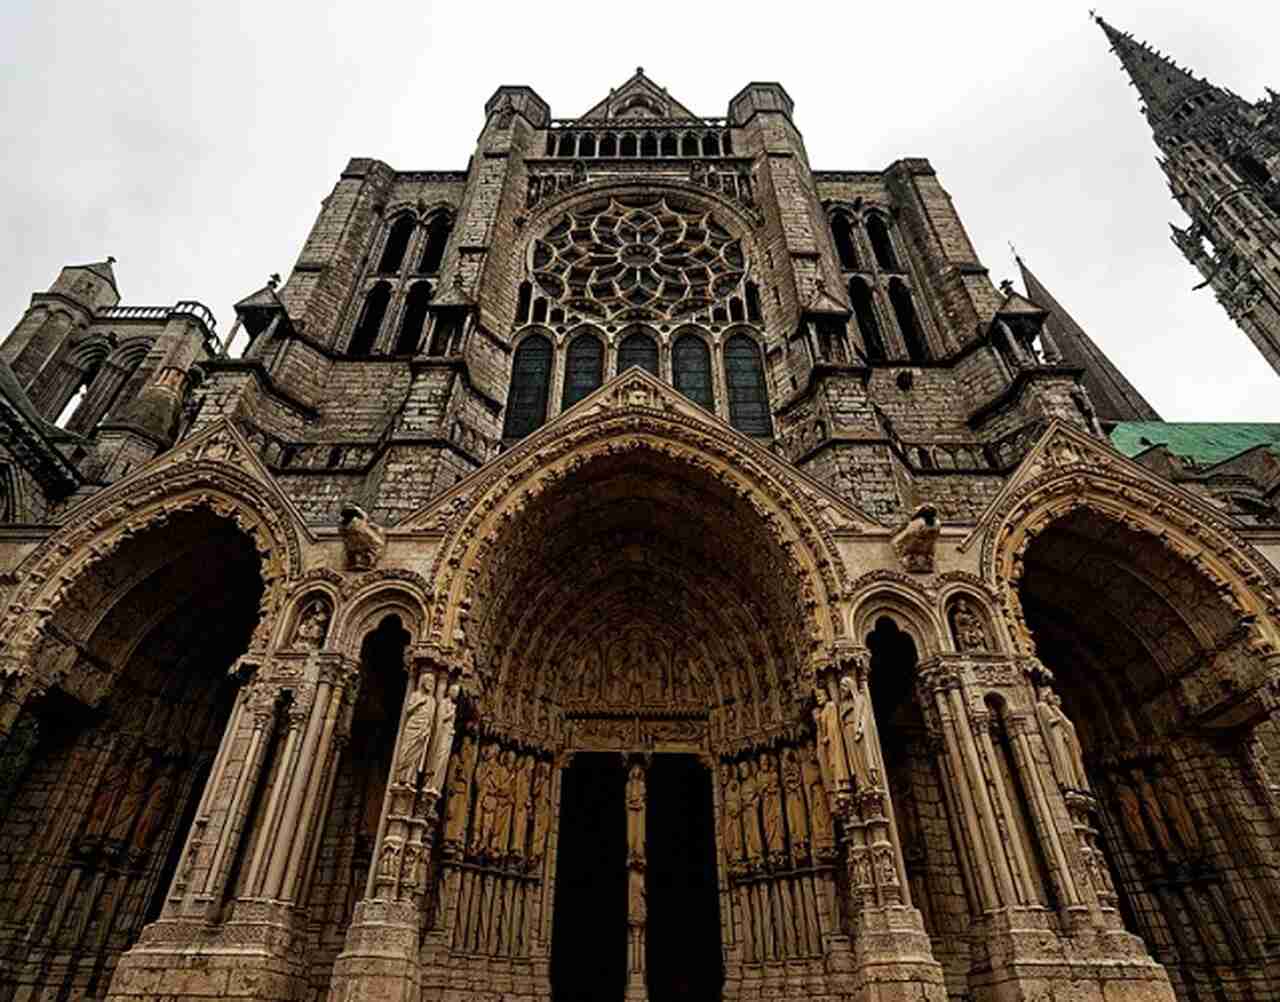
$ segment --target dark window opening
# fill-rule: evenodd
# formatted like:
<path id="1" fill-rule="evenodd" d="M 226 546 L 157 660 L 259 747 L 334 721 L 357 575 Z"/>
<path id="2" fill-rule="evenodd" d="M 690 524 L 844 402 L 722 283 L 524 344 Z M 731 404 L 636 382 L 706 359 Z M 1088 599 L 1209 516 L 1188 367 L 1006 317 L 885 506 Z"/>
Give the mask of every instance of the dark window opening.
<path id="1" fill-rule="evenodd" d="M 566 357 L 566 369 L 561 409 L 567 409 L 590 394 L 603 383 L 604 347 L 602 341 L 594 335 L 584 334 L 571 341 Z"/>
<path id="2" fill-rule="evenodd" d="M 534 301 L 532 322 L 537 323 L 543 323 L 547 322 L 548 302 L 543 298 L 540 297 Z"/>
<path id="3" fill-rule="evenodd" d="M 720 156 L 720 146 L 718 137 L 714 134 L 706 134 L 702 140 L 702 152 L 704 156 Z"/>
<path id="4" fill-rule="evenodd" d="M 877 263 L 881 270 L 889 272 L 897 272 L 901 270 L 898 264 L 887 225 L 884 219 L 878 215 L 871 215 L 866 222 L 866 230 Z"/>
<path id="5" fill-rule="evenodd" d="M 661 143 L 661 154 L 665 157 L 673 157 L 678 155 L 678 149 L 676 136 L 672 133 L 665 133 L 662 138 Z"/>
<path id="6" fill-rule="evenodd" d="M 421 261 L 420 271 L 427 274 L 435 274 L 440 270 L 450 234 L 451 224 L 448 215 L 441 213 L 435 216 L 428 225 L 427 238 Z"/>
<path id="7" fill-rule="evenodd" d="M 686 133 L 681 140 L 681 155 L 687 157 L 696 157 L 700 154 L 697 136 L 690 133 Z"/>
<path id="8" fill-rule="evenodd" d="M 641 140 L 640 153 L 641 157 L 656 157 L 658 154 L 658 145 L 656 137 L 651 133 L 646 133 Z"/>
<path id="9" fill-rule="evenodd" d="M 757 323 L 761 321 L 762 317 L 761 305 L 758 288 L 753 282 L 747 281 L 744 288 L 746 303 L 747 318 L 749 322 Z"/>
<path id="10" fill-rule="evenodd" d="M 842 271 L 858 271 L 858 259 L 853 234 L 851 221 L 846 215 L 839 213 L 833 217 L 832 224 L 833 236 Z"/>
<path id="11" fill-rule="evenodd" d="M 460 342 L 465 316 L 463 310 L 456 308 L 450 308 L 441 311 L 435 318 L 433 322 L 428 354 L 437 357 L 456 352 L 460 349 Z"/>
<path id="12" fill-rule="evenodd" d="M 887 354 L 873 302 L 871 290 L 863 280 L 856 278 L 849 283 L 849 294 L 867 360 L 873 362 L 882 362 L 886 360 Z"/>
<path id="13" fill-rule="evenodd" d="M 842 364 L 848 361 L 846 342 L 846 329 L 844 323 L 836 318 L 824 317 L 817 320 L 816 329 L 820 358 L 828 362 Z"/>
<path id="14" fill-rule="evenodd" d="M 512 378 L 508 395 L 503 435 L 507 439 L 522 438 L 538 428 L 545 422 L 550 385 L 553 352 L 550 339 L 536 334 L 524 339 L 514 355 Z"/>
<path id="15" fill-rule="evenodd" d="M 732 297 L 729 302 L 729 314 L 731 322 L 743 322 L 745 319 L 745 311 L 742 301 L 737 297 Z"/>
<path id="16" fill-rule="evenodd" d="M 599 157 L 617 157 L 617 145 L 615 137 L 610 134 L 601 138 L 599 149 Z"/>
<path id="17" fill-rule="evenodd" d="M 745 335 L 736 335 L 727 342 L 724 351 L 726 384 L 728 395 L 730 422 L 739 431 L 752 436 L 768 436 L 772 434 L 771 418 L 760 351 L 755 342 Z"/>
<path id="18" fill-rule="evenodd" d="M 579 142 L 578 155 L 581 157 L 594 157 L 596 154 L 596 140 L 594 134 L 589 133 L 579 136 Z"/>
<path id="19" fill-rule="evenodd" d="M 672 360 L 675 388 L 691 400 L 709 410 L 714 410 L 710 351 L 705 342 L 695 335 L 687 334 L 678 337 L 673 347 Z"/>
<path id="20" fill-rule="evenodd" d="M 432 295 L 431 285 L 427 282 L 418 282 L 413 285 L 407 298 L 399 335 L 395 347 L 395 355 L 411 355 L 417 353 L 427 317 L 428 308 Z"/>
<path id="21" fill-rule="evenodd" d="M 649 335 L 637 332 L 626 336 L 619 345 L 618 364 L 619 373 L 624 372 L 633 366 L 637 366 L 658 377 L 658 343 Z"/>
<path id="22" fill-rule="evenodd" d="M 520 283 L 516 313 L 516 323 L 527 323 L 530 319 L 530 314 L 532 294 L 532 286 L 528 281 Z"/>
<path id="23" fill-rule="evenodd" d="M 918 321 L 918 317 L 913 303 L 911 293 L 901 281 L 895 279 L 890 282 L 889 296 L 910 361 L 921 362 L 928 360 L 929 354 L 926 342 Z"/>
<path id="24" fill-rule="evenodd" d="M 631 134 L 627 134 L 622 137 L 620 148 L 620 155 L 623 157 L 635 157 L 637 154 L 637 141 L 635 136 Z"/>
<path id="25" fill-rule="evenodd" d="M 410 241 L 416 228 L 416 221 L 411 215 L 401 215 L 391 226 L 379 265 L 378 272 L 384 274 L 394 274 L 399 272 Z"/>
<path id="26" fill-rule="evenodd" d="M 565 133 L 560 136 L 557 151 L 557 155 L 561 157 L 572 157 L 574 153 L 573 135 Z"/>
<path id="27" fill-rule="evenodd" d="M 371 355 L 378 336 L 391 296 L 391 288 L 388 283 L 378 282 L 367 295 L 360 318 L 348 348 L 348 353 L 353 356 L 363 357 Z"/>

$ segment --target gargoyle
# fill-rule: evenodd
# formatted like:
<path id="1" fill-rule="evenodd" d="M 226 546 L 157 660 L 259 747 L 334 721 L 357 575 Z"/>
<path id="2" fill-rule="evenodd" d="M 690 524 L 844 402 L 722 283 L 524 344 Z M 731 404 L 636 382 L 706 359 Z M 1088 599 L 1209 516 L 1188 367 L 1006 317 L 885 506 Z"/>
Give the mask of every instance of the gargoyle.
<path id="1" fill-rule="evenodd" d="M 893 538 L 894 549 L 907 572 L 919 574 L 930 573 L 934 570 L 934 552 L 937 539 L 940 533 L 940 524 L 936 507 L 926 504 L 918 507 L 908 521 Z"/>
<path id="2" fill-rule="evenodd" d="M 341 528 L 349 568 L 359 570 L 371 569 L 376 565 L 385 549 L 386 542 L 383 530 L 370 521 L 363 509 L 351 502 L 345 502 L 340 510 Z"/>

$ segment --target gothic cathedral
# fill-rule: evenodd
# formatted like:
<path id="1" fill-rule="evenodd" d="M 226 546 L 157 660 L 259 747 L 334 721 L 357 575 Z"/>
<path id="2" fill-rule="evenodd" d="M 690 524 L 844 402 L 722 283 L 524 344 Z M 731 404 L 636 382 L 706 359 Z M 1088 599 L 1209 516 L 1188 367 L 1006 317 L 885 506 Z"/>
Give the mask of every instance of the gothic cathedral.
<path id="1" fill-rule="evenodd" d="M 215 1002 L 656 1002 L 811 999 L 815 1002 L 1242 1002 L 1280 997 L 1280 787 L 1280 569 L 1280 426 L 1166 424 L 1029 269 L 1023 292 L 993 285 L 930 162 L 912 157 L 875 170 L 813 170 L 782 85 L 749 83 L 718 117 L 697 116 L 639 71 L 582 116 L 561 120 L 529 86 L 499 87 L 466 171 L 416 171 L 353 158 L 326 199 L 292 271 L 241 300 L 225 336 L 204 305 L 124 306 L 111 260 L 64 268 L 0 348 L 0 1002 Z M 1176 237 L 1272 365 L 1280 360 L 1276 98 L 1253 109 L 1103 25 L 1140 91 L 1191 227 Z"/>

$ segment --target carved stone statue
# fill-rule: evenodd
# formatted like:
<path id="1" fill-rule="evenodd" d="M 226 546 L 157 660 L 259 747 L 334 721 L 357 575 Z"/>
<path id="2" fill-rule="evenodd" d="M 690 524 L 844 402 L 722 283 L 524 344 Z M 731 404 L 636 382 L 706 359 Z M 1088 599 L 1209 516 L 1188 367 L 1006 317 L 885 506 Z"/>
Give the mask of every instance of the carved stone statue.
<path id="1" fill-rule="evenodd" d="M 511 829 L 511 853 L 519 858 L 524 858 L 529 826 L 529 818 L 532 807 L 531 800 L 533 761 L 531 756 L 522 756 L 518 759 L 515 769 L 515 775 L 513 801 L 513 815 Z"/>
<path id="2" fill-rule="evenodd" d="M 1199 853 L 1201 846 L 1198 828 L 1174 779 L 1168 775 L 1158 778 L 1156 785 L 1159 801 L 1165 815 L 1178 839 L 1189 854 L 1195 855 Z"/>
<path id="3" fill-rule="evenodd" d="M 1036 708 L 1036 712 L 1049 753 L 1051 767 L 1060 787 L 1085 791 L 1090 789 L 1084 766 L 1081 747 L 1075 726 L 1061 709 L 1060 697 L 1048 688 L 1042 690 Z"/>
<path id="4" fill-rule="evenodd" d="M 475 753 L 475 740 L 468 734 L 463 737 L 460 747 L 451 767 L 448 783 L 449 788 L 446 809 L 444 839 L 446 843 L 460 844 L 465 837 L 470 800 L 471 777 Z"/>
<path id="5" fill-rule="evenodd" d="M 760 826 L 760 787 L 751 762 L 747 761 L 740 764 L 740 793 L 745 851 L 748 862 L 754 867 L 759 866 L 764 858 L 762 838 Z"/>
<path id="6" fill-rule="evenodd" d="M 989 650 L 989 645 L 984 624 L 981 617 L 968 598 L 962 596 L 954 604 L 951 616 L 954 636 L 957 649 L 962 652 L 985 652 Z"/>
<path id="7" fill-rule="evenodd" d="M 801 847 L 808 844 L 807 821 L 807 814 L 805 802 L 803 770 L 794 748 L 787 748 L 782 757 L 782 787 L 785 797 L 786 817 L 793 853 L 798 857 L 802 856 Z"/>
<path id="8" fill-rule="evenodd" d="M 847 758 L 840 726 L 839 709 L 835 703 L 829 699 L 826 689 L 820 686 L 815 691 L 816 706 L 813 712 L 816 728 L 818 761 L 821 768 L 823 780 L 832 796 L 838 796 L 850 792 L 850 779 Z"/>
<path id="9" fill-rule="evenodd" d="M 476 769 L 475 782 L 477 793 L 474 825 L 472 831 L 471 845 L 473 853 L 487 851 L 499 804 L 500 795 L 495 795 L 495 787 L 498 781 L 495 774 L 499 768 L 497 757 L 498 750 L 496 745 L 491 743 L 482 744 Z"/>
<path id="10" fill-rule="evenodd" d="M 723 796 L 724 828 L 723 837 L 726 856 L 731 866 L 735 866 L 740 863 L 743 857 L 743 846 L 741 786 L 737 774 L 732 765 L 725 765 L 722 770 L 723 782 Z"/>
<path id="11" fill-rule="evenodd" d="M 424 760 L 426 764 L 423 773 L 426 779 L 425 788 L 433 792 L 439 792 L 444 781 L 452 742 L 460 692 L 460 683 L 454 682 L 449 685 L 437 701 L 430 753 Z"/>
<path id="12" fill-rule="evenodd" d="M 761 757 L 759 775 L 759 792 L 761 807 L 761 817 L 765 851 L 770 862 L 776 864 L 784 860 L 786 848 L 781 790 L 776 762 L 771 754 L 767 753 Z"/>
<path id="13" fill-rule="evenodd" d="M 130 829 L 142 809 L 150 786 L 151 774 L 151 762 L 145 755 L 136 761 L 125 782 L 123 791 L 105 831 L 106 838 L 123 842 L 129 837 Z"/>
<path id="14" fill-rule="evenodd" d="M 802 761 L 802 766 L 809 810 L 809 823 L 813 849 L 834 845 L 834 829 L 830 812 L 828 798 L 829 794 L 824 784 L 815 749 L 807 748 Z"/>
<path id="15" fill-rule="evenodd" d="M 516 758 L 514 750 L 506 749 L 499 758 L 497 766 L 490 774 L 490 785 L 488 791 L 494 802 L 494 820 L 490 829 L 489 848 L 490 855 L 496 857 L 505 854 L 508 850 L 511 823 L 513 814 L 514 796 L 513 785 L 515 776 Z"/>
<path id="16" fill-rule="evenodd" d="M 632 869 L 629 873 L 628 888 L 628 924 L 632 926 L 645 926 L 647 919 L 647 909 L 644 876 L 643 871 Z"/>
<path id="17" fill-rule="evenodd" d="M 879 779 L 874 753 L 866 736 L 866 725 L 871 701 L 865 685 L 852 675 L 845 675 L 839 685 L 842 703 L 840 710 L 842 728 L 854 789 L 858 792 L 878 787 Z"/>
<path id="18" fill-rule="evenodd" d="M 102 834 L 111 818 L 113 806 L 130 777 L 130 764 L 127 758 L 111 759 L 102 775 L 87 812 L 88 824 L 86 830 L 87 835 Z"/>
<path id="19" fill-rule="evenodd" d="M 340 510 L 341 532 L 346 552 L 348 566 L 352 569 L 361 570 L 371 569 L 376 566 L 381 557 L 386 545 L 385 535 L 382 529 L 372 523 L 363 509 L 351 502 L 345 502 Z"/>
<path id="20" fill-rule="evenodd" d="M 296 649 L 318 650 L 322 647 L 327 635 L 331 616 L 331 612 L 328 600 L 322 597 L 315 597 L 308 602 L 301 612 L 294 633 L 294 638 L 292 646 Z"/>
<path id="21" fill-rule="evenodd" d="M 1154 848 L 1146 827 L 1137 793 L 1127 784 L 1117 784 L 1115 791 L 1115 798 L 1120 811 L 1124 828 L 1129 836 L 1132 848 L 1140 852 L 1153 852 Z"/>
<path id="22" fill-rule="evenodd" d="M 1139 776 L 1137 783 L 1142 801 L 1146 807 L 1146 813 L 1159 846 L 1164 852 L 1173 856 L 1177 856 L 1178 852 L 1166 823 L 1161 803 L 1152 786 L 1145 776 Z"/>
<path id="23" fill-rule="evenodd" d="M 940 532 L 940 525 L 936 508 L 928 503 L 918 507 L 907 522 L 892 539 L 894 548 L 904 568 L 911 573 L 931 573 L 934 568 L 934 551 Z"/>
<path id="24" fill-rule="evenodd" d="M 549 778 L 550 771 L 546 762 L 539 760 L 534 764 L 530 787 L 530 796 L 532 803 L 532 833 L 530 843 L 530 858 L 536 860 L 541 858 L 545 850 L 545 841 L 549 826 L 551 806 L 551 792 Z"/>
<path id="25" fill-rule="evenodd" d="M 417 787 L 422 767 L 428 751 L 436 713 L 435 676 L 429 672 L 420 672 L 416 687 L 411 694 L 406 710 L 395 770 L 395 782 L 403 786 Z"/>
<path id="26" fill-rule="evenodd" d="M 645 837 L 646 791 L 645 770 L 641 763 L 633 761 L 629 770 L 626 788 L 628 860 L 645 860 Z"/>
<path id="27" fill-rule="evenodd" d="M 149 849 L 172 816 L 172 806 L 170 802 L 176 781 L 176 764 L 162 770 L 149 791 L 146 802 L 133 834 L 133 847 L 144 851 Z"/>

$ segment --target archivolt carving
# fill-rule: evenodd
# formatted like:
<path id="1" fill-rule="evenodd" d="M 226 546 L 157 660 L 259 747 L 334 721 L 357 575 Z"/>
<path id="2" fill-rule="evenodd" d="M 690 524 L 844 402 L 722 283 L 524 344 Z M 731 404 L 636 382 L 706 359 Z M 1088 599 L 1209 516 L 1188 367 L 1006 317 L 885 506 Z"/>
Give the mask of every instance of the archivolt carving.
<path id="1" fill-rule="evenodd" d="M 1149 535 L 1193 572 L 1210 581 L 1226 605 L 1248 623 L 1252 647 L 1259 653 L 1275 652 L 1280 645 L 1275 619 L 1280 613 L 1277 591 L 1280 574 L 1251 552 L 1251 547 L 1221 519 L 1174 488 L 1128 472 L 1113 462 L 1104 471 L 1082 463 L 1083 454 L 1072 454 L 1070 466 L 1055 467 L 1051 460 L 1043 465 L 1048 470 L 1012 491 L 994 512 L 983 543 L 982 572 L 997 588 L 1000 610 L 1019 652 L 1034 653 L 1034 642 L 1025 621 L 1018 592 L 1025 554 L 1032 540 L 1055 521 L 1084 507 L 1135 531 Z"/>
<path id="2" fill-rule="evenodd" d="M 264 589 L 259 619 L 249 646 L 253 653 L 265 650 L 282 605 L 286 582 L 297 573 L 301 561 L 300 546 L 291 515 L 260 482 L 237 467 L 208 459 L 225 459 L 225 453 L 174 466 L 166 464 L 138 480 L 124 483 L 94 496 L 69 510 L 63 527 L 47 539 L 23 563 L 17 572 L 21 581 L 0 623 L 7 648 L 6 657 L 19 673 L 25 671 L 34 648 L 71 587 L 85 573 L 115 553 L 123 543 L 149 529 L 162 526 L 178 513 L 203 508 L 232 521 L 252 540 L 260 558 Z"/>

